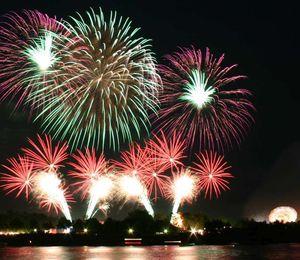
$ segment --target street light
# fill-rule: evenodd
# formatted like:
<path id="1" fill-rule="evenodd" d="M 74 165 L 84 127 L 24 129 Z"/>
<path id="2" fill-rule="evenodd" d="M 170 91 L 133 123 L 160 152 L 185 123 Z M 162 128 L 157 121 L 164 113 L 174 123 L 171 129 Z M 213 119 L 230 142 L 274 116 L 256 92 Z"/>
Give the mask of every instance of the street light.
<path id="1" fill-rule="evenodd" d="M 196 228 L 191 228 L 191 230 L 190 231 L 192 235 L 196 235 L 197 231 Z"/>
<path id="2" fill-rule="evenodd" d="M 134 230 L 131 228 L 129 228 L 128 232 L 129 234 L 133 234 Z"/>

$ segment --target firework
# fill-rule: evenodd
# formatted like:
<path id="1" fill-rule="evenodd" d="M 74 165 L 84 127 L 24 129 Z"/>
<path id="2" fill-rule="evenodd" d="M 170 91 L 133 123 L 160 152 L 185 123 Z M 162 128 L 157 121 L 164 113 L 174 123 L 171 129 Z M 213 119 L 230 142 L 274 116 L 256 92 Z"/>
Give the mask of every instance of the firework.
<path id="1" fill-rule="evenodd" d="M 34 186 L 33 190 L 40 202 L 40 207 L 46 207 L 50 211 L 52 207 L 57 212 L 62 211 L 65 216 L 68 220 L 72 221 L 67 201 L 72 201 L 71 196 L 68 194 L 66 189 L 64 189 L 60 179 L 57 173 L 53 172 L 40 171 L 36 175 L 34 179 Z"/>
<path id="2" fill-rule="evenodd" d="M 117 169 L 118 173 L 121 175 L 130 175 L 134 176 L 136 175 L 140 178 L 141 178 L 146 174 L 148 166 L 150 163 L 149 158 L 149 154 L 147 150 L 148 149 L 143 149 L 139 144 L 135 143 L 130 145 L 129 149 L 126 151 L 121 152 L 121 161 L 114 161 L 113 163 Z"/>
<path id="3" fill-rule="evenodd" d="M 145 39 L 136 37 L 137 29 L 132 28 L 129 19 L 118 18 L 116 13 L 112 12 L 108 20 L 104 15 L 101 9 L 96 13 L 92 10 L 86 13 L 86 16 L 72 17 L 72 24 L 65 22 L 65 27 L 73 34 L 68 36 L 66 40 L 69 52 L 64 48 L 62 56 L 68 57 L 67 61 L 74 65 L 74 71 L 70 70 L 69 77 L 73 79 L 68 81 L 72 87 L 64 88 L 64 92 L 45 105 L 43 115 L 47 114 L 43 120 L 43 127 L 47 130 L 53 132 L 55 136 L 67 137 L 72 147 L 92 146 L 103 149 L 110 148 L 117 150 L 122 142 L 131 141 L 133 135 L 139 137 L 142 131 L 146 132 L 149 125 L 148 111 L 157 112 L 157 101 L 156 94 L 159 84 L 159 78 L 155 66 L 155 60 L 150 49 L 150 41 Z M 51 91 L 51 85 L 47 88 Z"/>
<path id="4" fill-rule="evenodd" d="M 211 200 L 213 192 L 218 198 L 222 190 L 226 190 L 229 189 L 228 185 L 229 183 L 228 178 L 234 178 L 228 171 L 231 167 L 227 165 L 226 161 L 224 161 L 224 157 L 217 155 L 217 153 L 211 151 L 209 152 L 200 153 L 200 155 L 196 155 L 200 163 L 194 163 L 195 167 L 191 167 L 191 170 L 197 174 L 198 174 L 199 180 L 198 184 L 199 188 L 205 192 L 205 198 L 209 194 Z"/>
<path id="5" fill-rule="evenodd" d="M 33 164 L 25 157 L 18 156 L 17 160 L 14 158 L 8 159 L 10 166 L 2 165 L 9 173 L 3 173 L 1 176 L 1 180 L 4 184 L 0 185 L 6 193 L 7 195 L 13 192 L 17 192 L 16 197 L 19 197 L 24 192 L 27 200 L 28 200 L 29 194 L 32 190 L 33 186 L 33 182 L 35 175 L 33 171 Z"/>
<path id="6" fill-rule="evenodd" d="M 25 154 L 30 160 L 33 164 L 33 168 L 39 170 L 50 171 L 54 170 L 55 171 L 64 165 L 60 164 L 65 160 L 66 160 L 68 155 L 67 150 L 68 147 L 66 143 L 60 144 L 54 146 L 52 142 L 52 138 L 50 136 L 46 135 L 43 136 L 37 135 L 37 144 L 31 139 L 27 139 L 32 147 L 30 148 L 23 148 L 22 150 Z"/>
<path id="7" fill-rule="evenodd" d="M 161 163 L 160 159 L 157 153 L 153 153 L 153 150 L 152 153 L 149 153 L 148 161 L 148 165 L 146 166 L 145 171 L 142 177 L 141 178 L 146 187 L 148 191 L 149 197 L 153 196 L 155 201 L 158 199 L 159 195 L 163 197 L 167 196 L 166 195 L 166 191 L 169 186 L 170 182 L 170 176 L 168 176 L 166 172 L 168 168 L 168 164 L 165 164 Z"/>
<path id="8" fill-rule="evenodd" d="M 169 190 L 168 189 L 169 195 L 169 197 L 173 198 L 174 202 L 173 208 L 172 211 L 172 218 L 176 218 L 175 217 L 178 213 L 178 209 L 180 205 L 186 201 L 191 202 L 192 199 L 198 194 L 197 185 L 197 181 L 196 177 L 192 175 L 190 171 L 186 169 L 181 169 L 180 172 L 175 175 Z"/>
<path id="9" fill-rule="evenodd" d="M 154 217 L 154 211 L 149 200 L 146 187 L 144 186 L 137 176 L 134 176 L 124 175 L 119 177 L 120 192 L 121 191 L 123 195 L 123 196 L 129 200 L 133 198 L 134 199 L 135 199 L 144 206 L 148 213 L 153 217 Z"/>
<path id="10" fill-rule="evenodd" d="M 72 155 L 76 162 L 70 164 L 75 169 L 70 172 L 70 175 L 78 180 L 73 184 L 78 187 L 76 192 L 80 191 L 84 199 L 88 194 L 89 198 L 88 207 L 86 214 L 86 218 L 90 218 L 96 213 L 94 210 L 97 204 L 97 203 L 109 205 L 108 203 L 109 197 L 112 193 L 114 185 L 110 172 L 112 167 L 108 165 L 103 154 L 98 157 L 97 158 L 95 148 L 91 151 L 86 147 L 85 154 L 78 150 L 77 154 Z"/>
<path id="11" fill-rule="evenodd" d="M 171 138 L 167 139 L 163 131 L 161 131 L 159 136 L 154 134 L 154 138 L 149 140 L 148 142 L 148 146 L 152 154 L 156 154 L 155 155 L 160 163 L 165 165 L 167 167 L 173 170 L 173 169 L 178 170 L 178 166 L 183 166 L 182 159 L 185 158 L 184 153 L 185 146 L 185 142 L 180 135 L 178 135 L 175 131 L 173 134 Z"/>
<path id="12" fill-rule="evenodd" d="M 135 176 L 143 183 L 146 188 L 148 192 L 149 197 L 153 196 L 156 201 L 159 195 L 164 197 L 166 188 L 169 184 L 170 177 L 166 173 L 170 164 L 169 156 L 168 151 L 164 151 L 161 155 L 161 150 L 157 150 L 157 144 L 152 141 L 146 142 L 146 147 L 142 148 L 139 144 L 134 144 L 130 146 L 129 150 L 121 153 L 121 162 L 116 161 L 114 164 L 117 168 L 118 173 L 122 175 L 126 175 Z M 167 142 L 165 138 L 163 142 Z"/>
<path id="13" fill-rule="evenodd" d="M 6 193 L 17 192 L 16 197 L 20 196 L 20 194 L 25 193 L 26 199 L 28 200 L 31 193 L 35 200 L 39 203 L 40 207 L 44 207 L 51 211 L 52 207 L 56 212 L 61 211 L 68 220 L 72 221 L 67 201 L 71 202 L 73 201 L 67 190 L 63 185 L 58 173 L 56 173 L 54 168 L 48 171 L 35 169 L 34 164 L 36 164 L 26 157 L 17 156 L 17 159 L 13 158 L 8 160 L 10 166 L 2 165 L 10 173 L 3 173 L 0 180 L 5 183 L 1 185 L 1 186 Z"/>
<path id="14" fill-rule="evenodd" d="M 38 134 L 37 143 L 30 139 L 29 142 L 32 147 L 22 149 L 24 152 L 26 157 L 23 158 L 19 156 L 18 160 L 14 159 L 10 159 L 9 161 L 12 167 L 3 166 L 10 171 L 10 174 L 4 174 L 3 180 L 7 183 L 2 187 L 9 191 L 18 190 L 18 195 L 25 189 L 27 199 L 29 194 L 31 191 L 41 207 L 45 207 L 49 210 L 53 209 L 57 212 L 62 211 L 66 218 L 71 221 L 71 217 L 67 201 L 73 201 L 67 190 L 64 186 L 60 177 L 59 167 L 63 167 L 61 163 L 67 158 L 67 145 L 65 144 L 53 146 L 51 137 L 46 135 L 42 138 Z"/>
<path id="15" fill-rule="evenodd" d="M 75 160 L 75 162 L 68 163 L 74 168 L 70 173 L 70 175 L 78 180 L 73 184 L 79 188 L 77 188 L 76 192 L 81 192 L 83 200 L 89 192 L 92 181 L 97 179 L 107 171 L 108 165 L 103 154 L 98 157 L 97 158 L 95 149 L 90 150 L 86 148 L 85 150 L 85 154 L 79 150 L 77 150 L 77 154 L 72 155 Z"/>
<path id="16" fill-rule="evenodd" d="M 186 137 L 188 146 L 193 146 L 197 143 L 200 149 L 216 149 L 223 150 L 231 147 L 235 143 L 240 144 L 250 125 L 253 120 L 251 113 L 254 109 L 252 104 L 248 97 L 251 95 L 250 91 L 243 89 L 229 88 L 228 84 L 234 81 L 245 78 L 245 76 L 228 76 L 228 74 L 236 65 L 225 67 L 221 66 L 224 59 L 224 54 L 219 58 L 215 58 L 207 48 L 205 55 L 200 50 L 184 48 L 171 55 L 166 56 L 169 66 L 161 66 L 161 72 L 164 89 L 159 98 L 162 106 L 157 121 L 157 129 L 164 129 L 169 134 L 176 131 L 181 135 Z"/>
<path id="17" fill-rule="evenodd" d="M 129 146 L 129 150 L 121 153 L 121 162 L 115 160 L 114 164 L 117 170 L 119 177 L 120 186 L 121 186 L 124 194 L 127 199 L 136 199 L 145 206 L 146 209 L 151 216 L 154 216 L 154 212 L 151 205 L 149 198 L 147 194 L 147 189 L 142 180 L 147 174 L 149 170 L 149 166 L 151 161 L 149 157 L 149 153 L 147 149 L 143 149 L 139 144 L 135 143 Z"/>
<path id="18" fill-rule="evenodd" d="M 90 189 L 89 188 L 90 197 L 86 214 L 86 218 L 88 219 L 92 217 L 96 212 L 94 212 L 94 209 L 99 201 L 100 201 L 100 206 L 105 205 L 107 206 L 105 208 L 101 207 L 102 211 L 106 212 L 109 208 L 109 205 L 107 201 L 110 194 L 111 194 L 114 187 L 114 184 L 113 179 L 107 176 L 102 176 L 92 181 Z"/>
<path id="19" fill-rule="evenodd" d="M 37 11 L 25 10 L 20 13 L 10 12 L 2 18 L 6 19 L 1 23 L 0 30 L 0 75 L 1 79 L 0 88 L 0 101 L 9 98 L 16 99 L 16 109 L 20 104 L 30 103 L 31 110 L 40 106 L 43 106 L 45 102 L 48 102 L 48 94 L 44 90 L 44 86 L 48 84 L 52 86 L 59 84 L 55 76 L 57 68 L 64 68 L 57 64 L 60 58 L 54 47 L 53 41 L 57 34 L 59 35 L 64 34 L 66 37 L 69 33 L 55 18 L 51 18 L 47 15 Z M 57 87 L 51 94 L 56 94 Z M 34 93 L 39 94 L 38 102 L 37 97 Z"/>

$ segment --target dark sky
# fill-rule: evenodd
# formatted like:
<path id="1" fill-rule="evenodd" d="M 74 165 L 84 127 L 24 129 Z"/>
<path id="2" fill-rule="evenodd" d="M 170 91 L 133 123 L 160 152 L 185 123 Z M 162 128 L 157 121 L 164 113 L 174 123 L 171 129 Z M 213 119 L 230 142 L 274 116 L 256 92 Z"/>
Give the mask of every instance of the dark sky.
<path id="1" fill-rule="evenodd" d="M 85 0 L 75 1 L 25 1 L 9 0 L 0 4 L 0 16 L 11 10 L 34 9 L 62 18 L 72 15 L 77 11 L 81 13 L 91 7 L 102 7 L 106 13 L 110 10 L 117 10 L 120 15 L 132 18 L 134 26 L 142 28 L 141 33 L 144 37 L 153 39 L 153 48 L 157 55 L 158 63 L 163 63 L 162 55 L 175 51 L 178 46 L 185 47 L 192 45 L 199 48 L 209 47 L 213 53 L 218 55 L 225 52 L 225 64 L 239 63 L 236 73 L 246 74 L 249 79 L 239 82 L 240 86 L 252 90 L 254 94 L 253 101 L 257 109 L 256 122 L 243 144 L 226 155 L 226 159 L 233 165 L 232 172 L 236 177 L 231 184 L 231 191 L 224 193 L 219 200 L 206 200 L 202 197 L 191 206 L 185 206 L 184 210 L 202 211 L 215 216 L 237 217 L 245 215 L 250 216 L 255 211 L 257 215 L 262 207 L 267 211 L 280 203 L 290 204 L 300 210 L 298 189 L 300 182 L 300 171 L 299 158 L 300 154 L 299 101 L 299 85 L 298 80 L 299 58 L 299 23 L 297 23 L 297 6 L 290 1 L 276 3 L 272 1 L 176 1 L 126 1 L 122 0 L 98 1 Z M 24 144 L 27 136 L 33 136 L 38 131 L 38 126 L 31 123 L 21 111 L 17 111 L 14 115 L 10 115 L 12 107 L 5 103 L 0 105 L 1 110 L 0 129 L 0 163 L 4 163 L 7 157 L 15 155 Z M 0 192 L 0 205 L 2 210 L 17 208 L 21 210 L 28 209 L 27 203 L 21 199 L 16 200 Z M 74 211 L 78 217 L 85 209 L 85 205 L 78 203 Z M 159 202 L 157 207 L 158 211 L 167 204 Z M 32 202 L 29 209 L 36 210 L 37 206 Z M 125 213 L 114 211 L 114 215 Z M 278 195 L 269 196 L 270 192 Z"/>

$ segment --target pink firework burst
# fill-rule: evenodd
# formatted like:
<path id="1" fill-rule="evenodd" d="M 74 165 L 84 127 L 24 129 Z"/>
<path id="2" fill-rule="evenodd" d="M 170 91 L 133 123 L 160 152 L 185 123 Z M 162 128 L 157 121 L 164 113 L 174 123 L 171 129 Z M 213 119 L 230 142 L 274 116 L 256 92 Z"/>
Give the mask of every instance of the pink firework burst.
<path id="1" fill-rule="evenodd" d="M 23 10 L 21 13 L 11 12 L 3 16 L 4 20 L 0 26 L 0 75 L 1 79 L 0 88 L 0 102 L 8 98 L 16 99 L 16 109 L 20 104 L 24 104 L 29 101 L 36 107 L 43 105 L 49 98 L 43 90 L 46 84 L 57 85 L 57 77 L 54 77 L 52 72 L 56 71 L 62 66 L 56 66 L 55 71 L 52 67 L 58 63 L 57 55 L 53 51 L 53 41 L 54 35 L 69 35 L 69 33 L 55 18 L 51 18 L 46 14 L 33 10 Z M 35 104 L 37 95 L 39 98 L 39 104 Z M 59 91 L 59 87 L 55 90 Z"/>
<path id="2" fill-rule="evenodd" d="M 90 189 L 93 180 L 95 180 L 104 174 L 108 173 L 111 169 L 105 158 L 103 154 L 97 157 L 95 149 L 90 150 L 86 148 L 84 153 L 77 149 L 77 154 L 74 154 L 73 157 L 75 160 L 75 162 L 68 163 L 75 169 L 69 172 L 71 176 L 79 180 L 73 184 L 77 187 L 77 191 L 80 191 L 82 194 L 82 198 L 86 197 Z"/>
<path id="3" fill-rule="evenodd" d="M 116 167 L 117 167 L 118 171 L 119 174 L 124 175 L 136 175 L 140 178 L 142 178 L 147 171 L 147 167 L 150 163 L 149 158 L 149 154 L 147 150 L 148 149 L 143 149 L 139 144 L 135 143 L 134 142 L 131 146 L 130 144 L 129 150 L 121 152 L 121 161 L 115 161 L 113 162 Z"/>
<path id="4" fill-rule="evenodd" d="M 14 158 L 8 159 L 9 166 L 3 165 L 3 167 L 10 173 L 3 173 L 1 176 L 1 180 L 4 184 L 0 185 L 6 193 L 7 195 L 13 192 L 17 192 L 16 197 L 19 197 L 24 192 L 27 200 L 28 200 L 29 194 L 32 190 L 33 186 L 33 181 L 35 176 L 35 172 L 33 170 L 33 164 L 25 157 L 18 156 L 18 159 Z"/>
<path id="5" fill-rule="evenodd" d="M 228 178 L 234 178 L 228 171 L 232 166 L 228 166 L 226 161 L 224 161 L 224 157 L 219 155 L 216 153 L 211 151 L 209 152 L 205 152 L 199 154 L 201 155 L 196 155 L 200 163 L 194 163 L 195 167 L 191 167 L 191 170 L 198 174 L 199 174 L 199 180 L 198 184 L 199 188 L 205 192 L 205 198 L 209 194 L 210 200 L 212 197 L 213 192 L 218 198 L 222 190 L 228 190 L 230 189 L 228 185 L 229 183 Z"/>
<path id="6" fill-rule="evenodd" d="M 172 174 L 174 167 L 177 171 L 178 170 L 178 166 L 183 166 L 182 159 L 186 157 L 184 154 L 185 146 L 185 141 L 183 140 L 181 135 L 176 133 L 176 131 L 175 130 L 169 140 L 165 135 L 163 131 L 160 131 L 159 135 L 157 135 L 153 134 L 154 138 L 149 140 L 148 142 L 148 146 L 150 150 L 150 152 L 155 154 L 157 156 L 157 160 L 172 170 Z"/>
<path id="7" fill-rule="evenodd" d="M 33 139 L 28 139 L 28 140 L 32 147 L 30 148 L 23 148 L 22 150 L 28 158 L 32 161 L 34 169 L 48 171 L 56 170 L 64 165 L 60 164 L 66 159 L 68 155 L 67 150 L 68 147 L 66 143 L 61 144 L 59 143 L 55 146 L 53 145 L 51 137 L 47 135 L 44 135 L 43 138 L 39 135 L 37 135 L 37 143 L 32 140 Z"/>
<path id="8" fill-rule="evenodd" d="M 148 162 L 147 166 L 146 164 L 145 170 L 142 176 L 141 175 L 141 179 L 147 188 L 149 196 L 153 195 L 155 201 L 159 198 L 159 194 L 163 197 L 167 196 L 166 195 L 166 191 L 168 187 L 170 184 L 170 176 L 167 175 L 168 165 L 166 164 L 162 164 L 157 153 L 153 152 L 153 149 L 150 153 L 149 147 L 145 149 L 149 151 Z"/>
<path id="9" fill-rule="evenodd" d="M 193 48 L 183 48 L 171 55 L 165 57 L 170 64 L 160 66 L 161 74 L 164 88 L 159 98 L 161 103 L 161 108 L 157 122 L 157 129 L 163 129 L 167 132 L 169 136 L 175 131 L 186 138 L 188 147 L 197 144 L 199 149 L 207 149 L 212 150 L 217 149 L 222 151 L 232 147 L 234 143 L 240 144 L 248 129 L 254 120 L 252 114 L 254 107 L 249 99 L 251 92 L 246 89 L 238 89 L 233 87 L 229 87 L 229 83 L 246 77 L 241 75 L 233 76 L 228 75 L 237 65 L 226 67 L 221 66 L 224 59 L 224 55 L 218 58 L 214 57 L 207 48 L 205 53 Z"/>

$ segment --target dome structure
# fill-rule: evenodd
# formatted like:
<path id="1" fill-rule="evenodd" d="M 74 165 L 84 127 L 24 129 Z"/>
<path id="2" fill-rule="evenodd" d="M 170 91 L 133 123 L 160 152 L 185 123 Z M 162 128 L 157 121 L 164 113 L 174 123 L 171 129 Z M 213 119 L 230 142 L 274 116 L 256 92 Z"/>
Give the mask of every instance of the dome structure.
<path id="1" fill-rule="evenodd" d="M 271 211 L 269 215 L 269 222 L 274 223 L 272 222 L 278 221 L 284 223 L 291 222 L 295 222 L 297 218 L 297 212 L 294 208 L 287 206 L 279 206 L 281 207 L 277 207 L 272 210 Z"/>

